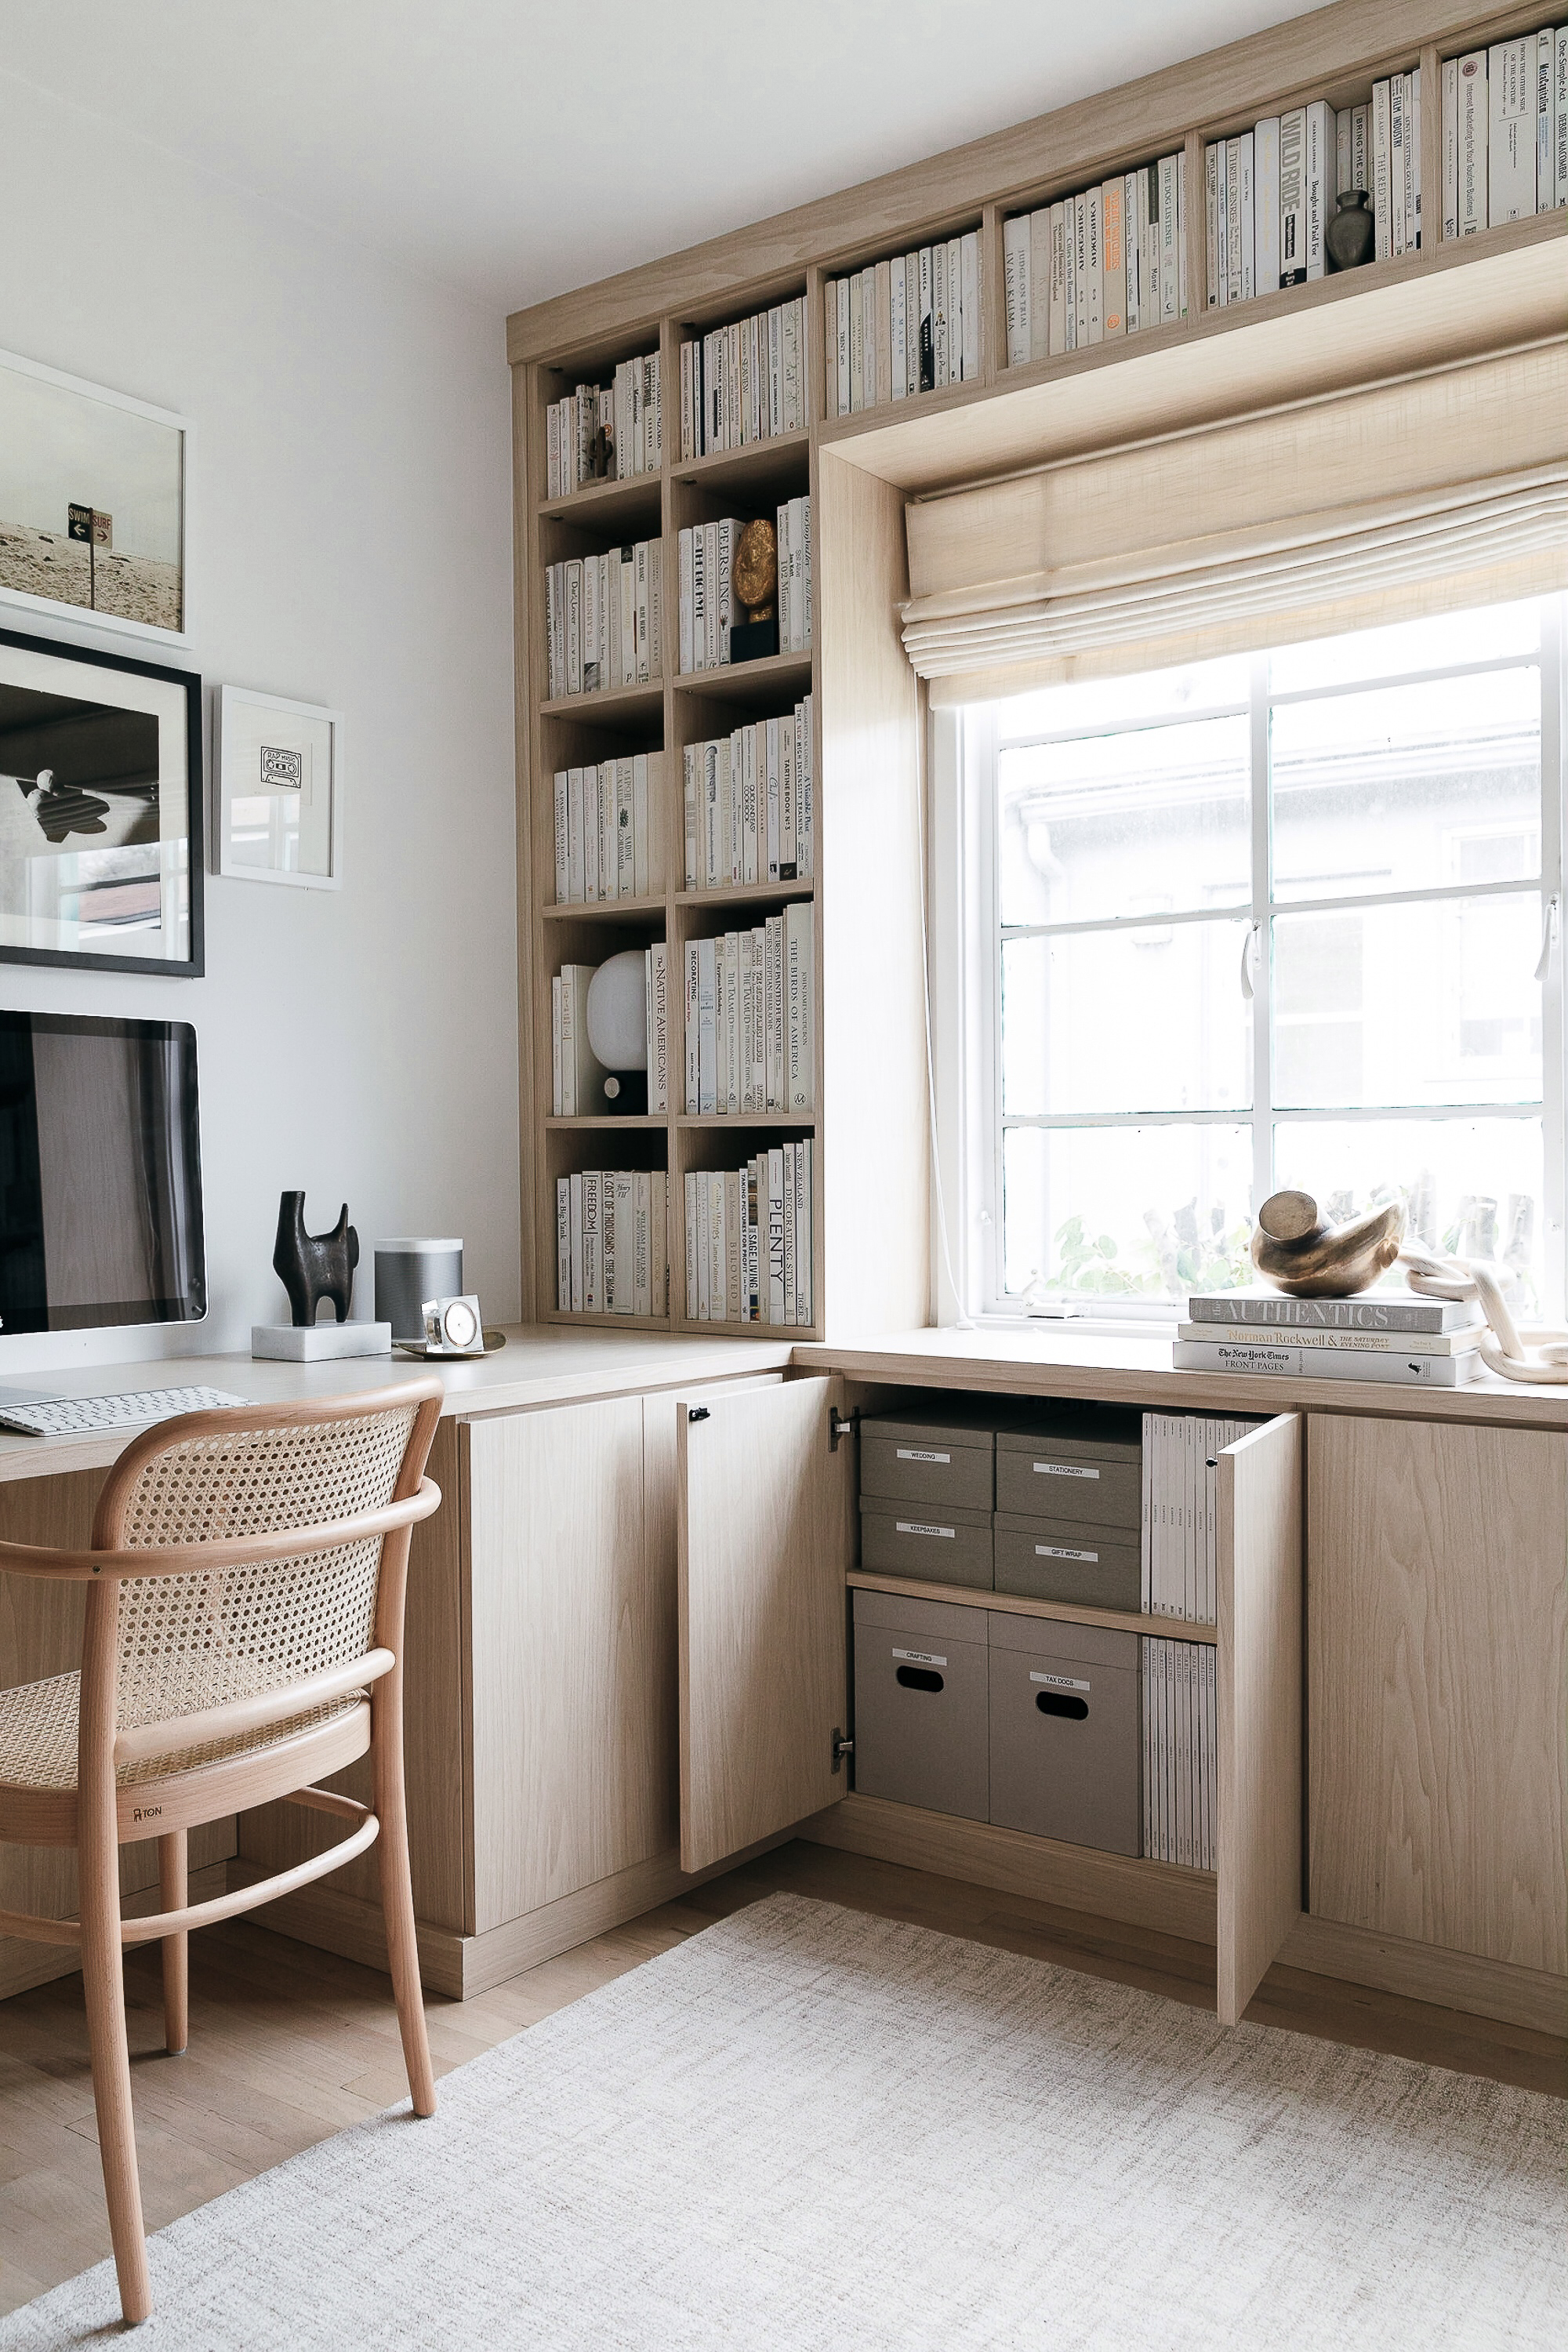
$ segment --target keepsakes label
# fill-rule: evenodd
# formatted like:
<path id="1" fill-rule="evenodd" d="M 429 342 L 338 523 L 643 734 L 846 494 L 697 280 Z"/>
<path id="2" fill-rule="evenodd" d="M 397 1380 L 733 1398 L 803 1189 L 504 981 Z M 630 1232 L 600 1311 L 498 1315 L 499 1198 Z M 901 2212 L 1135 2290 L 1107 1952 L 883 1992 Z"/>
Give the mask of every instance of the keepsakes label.
<path id="1" fill-rule="evenodd" d="M 895 1522 L 896 1531 L 923 1537 L 955 1538 L 957 1531 L 955 1528 L 909 1522 Z"/>

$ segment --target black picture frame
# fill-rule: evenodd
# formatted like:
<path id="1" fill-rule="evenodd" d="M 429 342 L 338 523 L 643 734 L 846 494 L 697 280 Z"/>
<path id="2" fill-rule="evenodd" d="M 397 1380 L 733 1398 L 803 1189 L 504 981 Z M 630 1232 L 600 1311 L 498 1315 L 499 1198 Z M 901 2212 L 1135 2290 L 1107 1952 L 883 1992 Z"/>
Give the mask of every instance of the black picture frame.
<path id="1" fill-rule="evenodd" d="M 124 655 L 108 653 L 51 638 L 0 628 L 0 646 L 81 665 L 109 684 L 115 674 L 137 676 L 181 689 L 184 698 L 186 771 L 186 874 L 189 935 L 185 958 L 160 958 L 14 945 L 0 940 L 0 962 L 185 979 L 205 976 L 205 785 L 202 681 L 199 674 Z"/>

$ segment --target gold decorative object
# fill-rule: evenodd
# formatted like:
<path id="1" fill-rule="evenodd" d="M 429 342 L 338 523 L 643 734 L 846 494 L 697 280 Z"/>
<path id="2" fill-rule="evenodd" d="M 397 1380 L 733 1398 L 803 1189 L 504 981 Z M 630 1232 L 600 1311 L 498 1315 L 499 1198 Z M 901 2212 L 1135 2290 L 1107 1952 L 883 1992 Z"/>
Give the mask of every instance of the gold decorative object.
<path id="1" fill-rule="evenodd" d="M 1405 1208 L 1399 1200 L 1376 1208 L 1337 1227 L 1324 1221 L 1312 1196 L 1298 1191 L 1283 1191 L 1271 1195 L 1260 1208 L 1251 1240 L 1251 1256 L 1258 1270 L 1289 1296 L 1345 1298 L 1367 1288 L 1398 1258 L 1405 1228 Z"/>
<path id="2" fill-rule="evenodd" d="M 752 623 L 773 618 L 778 573 L 776 535 L 774 523 L 761 519 L 749 521 L 741 531 L 732 557 L 731 576 L 734 591 Z"/>

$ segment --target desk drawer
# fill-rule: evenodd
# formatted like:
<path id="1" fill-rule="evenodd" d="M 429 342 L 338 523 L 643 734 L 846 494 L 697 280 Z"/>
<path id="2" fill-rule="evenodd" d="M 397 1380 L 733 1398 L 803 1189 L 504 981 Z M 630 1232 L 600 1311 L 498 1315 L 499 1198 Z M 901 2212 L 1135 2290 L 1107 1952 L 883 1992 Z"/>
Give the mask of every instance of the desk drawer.
<path id="1" fill-rule="evenodd" d="M 910 1506 L 861 1494 L 860 1502 L 861 1566 L 879 1573 L 989 1590 L 993 1587 L 992 1523 L 990 1512 Z"/>
<path id="2" fill-rule="evenodd" d="M 1060 1520 L 1024 1517 L 998 1512 L 994 1517 L 994 1590 L 1026 1597 L 1137 1612 L 1142 1606 L 1142 1545 L 1119 1528 L 1109 1535 L 1094 1528 Z"/>

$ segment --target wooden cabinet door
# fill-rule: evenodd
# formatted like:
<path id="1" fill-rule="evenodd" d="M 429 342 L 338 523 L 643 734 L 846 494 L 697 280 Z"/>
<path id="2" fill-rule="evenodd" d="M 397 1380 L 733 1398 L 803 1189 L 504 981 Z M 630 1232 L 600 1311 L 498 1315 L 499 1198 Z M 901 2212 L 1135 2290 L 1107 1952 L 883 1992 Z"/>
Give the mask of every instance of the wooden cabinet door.
<path id="1" fill-rule="evenodd" d="M 1302 1803 L 1301 1780 L 1302 1425 L 1300 1415 L 1277 1416 L 1222 1452 L 1219 1458 L 1216 1617 L 1218 1715 L 1217 2012 L 1222 2024 L 1237 2023 L 1301 1909 Z"/>
<path id="2" fill-rule="evenodd" d="M 675 1839 L 675 1564 L 658 1499 L 668 1464 L 645 1461 L 645 1402 L 637 1396 L 476 1420 L 469 1428 L 474 1932 L 482 1932 L 672 1848 Z M 649 1439 L 661 1458 L 662 1423 Z"/>
<path id="3" fill-rule="evenodd" d="M 1309 1450 L 1309 1705 L 1310 1910 L 1329 1919 L 1542 1970 L 1568 1971 L 1568 1705 L 1564 1672 L 1568 1619 L 1568 1440 L 1559 1433 L 1313 1414 Z"/>
<path id="4" fill-rule="evenodd" d="M 847 1438 L 833 1450 L 829 1414 L 843 1402 L 842 1384 L 835 1378 L 809 1378 L 747 1391 L 713 1391 L 679 1404 L 677 1423 L 679 1517 L 680 1842 L 682 1869 L 699 1871 L 793 1825 L 846 1794 L 847 1769 L 835 1764 L 834 1736 L 847 1729 L 846 1570 L 851 1560 L 854 1447 Z"/>

